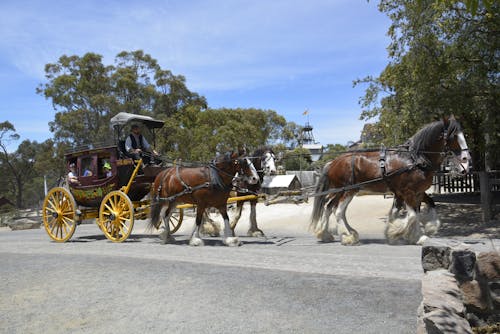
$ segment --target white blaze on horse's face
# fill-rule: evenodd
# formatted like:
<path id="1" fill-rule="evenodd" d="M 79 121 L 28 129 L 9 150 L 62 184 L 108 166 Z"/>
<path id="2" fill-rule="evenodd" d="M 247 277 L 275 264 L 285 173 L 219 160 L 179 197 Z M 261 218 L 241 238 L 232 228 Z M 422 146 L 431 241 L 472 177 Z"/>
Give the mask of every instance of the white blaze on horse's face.
<path id="1" fill-rule="evenodd" d="M 467 144 L 463 132 L 459 132 L 457 135 L 457 140 L 461 150 L 459 160 L 460 158 L 460 165 L 462 168 L 462 173 L 466 174 L 469 170 L 469 165 L 471 158 Z"/>
<path id="2" fill-rule="evenodd" d="M 259 177 L 256 169 L 253 164 L 248 157 L 243 159 L 246 161 L 248 168 L 250 172 L 250 175 L 245 174 L 243 177 L 243 179 L 246 183 L 251 184 L 257 184 L 258 180 L 259 182 Z"/>
<path id="3" fill-rule="evenodd" d="M 263 160 L 263 169 L 266 174 L 271 175 L 276 174 L 277 170 L 276 171 L 275 159 L 275 155 L 270 152 L 266 152 L 266 153 Z"/>

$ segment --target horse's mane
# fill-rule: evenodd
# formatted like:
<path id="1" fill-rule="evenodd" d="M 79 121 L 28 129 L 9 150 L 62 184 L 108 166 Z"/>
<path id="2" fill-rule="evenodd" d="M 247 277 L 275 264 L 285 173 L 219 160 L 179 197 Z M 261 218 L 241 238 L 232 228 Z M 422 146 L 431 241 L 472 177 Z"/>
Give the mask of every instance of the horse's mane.
<path id="1" fill-rule="evenodd" d="M 430 146 L 434 144 L 437 139 L 443 134 L 445 127 L 444 121 L 436 121 L 427 125 L 421 129 L 402 146 L 408 146 L 410 150 L 420 152 L 428 150 Z M 459 122 L 453 118 L 449 119 L 447 131 L 449 137 L 461 130 Z"/>
<path id="2" fill-rule="evenodd" d="M 220 190 L 226 190 L 229 186 L 225 184 L 224 183 L 221 177 L 220 177 L 217 165 L 222 164 L 231 163 L 232 159 L 231 157 L 232 157 L 233 152 L 226 152 L 225 154 L 217 156 L 212 163 L 209 164 L 210 180 L 210 185 L 213 189 Z"/>
<path id="3" fill-rule="evenodd" d="M 261 146 L 254 151 L 252 155 L 253 158 L 258 158 L 262 157 L 264 153 L 268 151 L 272 153 L 274 153 L 272 149 L 268 146 Z"/>

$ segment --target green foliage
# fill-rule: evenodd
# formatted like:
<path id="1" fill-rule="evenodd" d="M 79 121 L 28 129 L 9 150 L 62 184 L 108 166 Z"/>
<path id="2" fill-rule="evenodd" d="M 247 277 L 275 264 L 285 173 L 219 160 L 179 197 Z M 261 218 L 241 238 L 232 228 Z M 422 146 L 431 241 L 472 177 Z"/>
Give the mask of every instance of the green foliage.
<path id="1" fill-rule="evenodd" d="M 500 161 L 496 155 L 500 150 L 500 123 L 497 118 L 500 99 L 500 90 L 499 86 L 500 42 L 497 35 L 500 28 L 500 6 L 498 2 L 476 1 L 468 7 L 461 1 L 438 1 L 382 0 L 379 5 L 380 11 L 386 13 L 393 22 L 387 34 L 392 38 L 388 50 L 391 61 L 377 78 L 369 77 L 356 81 L 355 84 L 363 83 L 368 85 L 364 96 L 360 102 L 363 109 L 361 119 L 377 118 L 377 132 L 381 134 L 380 141 L 387 145 L 401 144 L 424 124 L 447 115 L 454 114 L 462 123 L 469 145 L 473 152 L 474 163 L 476 167 L 484 167 L 486 151 L 492 160 Z"/>
<path id="2" fill-rule="evenodd" d="M 176 76 L 160 67 L 155 59 L 139 50 L 131 52 L 120 52 L 115 59 L 116 66 L 107 66 L 102 63 L 102 56 L 94 53 L 88 53 L 81 57 L 77 56 L 61 56 L 56 64 L 47 64 L 45 68 L 47 83 L 40 85 L 37 89 L 37 93 L 52 101 L 52 105 L 56 111 L 55 118 L 50 124 L 56 142 L 67 142 L 73 146 L 82 145 L 99 142 L 108 142 L 112 135 L 109 123 L 110 118 L 122 111 L 132 113 L 149 115 L 162 118 L 171 116 L 190 105 L 205 106 L 206 102 L 204 98 L 195 93 L 190 92 L 185 85 L 185 78 L 181 76 Z"/>
<path id="3" fill-rule="evenodd" d="M 161 148 L 164 152 L 168 151 L 172 157 L 190 161 L 206 161 L 212 158 L 216 152 L 221 152 L 244 147 L 249 151 L 261 146 L 271 143 L 279 139 L 281 131 L 287 124 L 285 119 L 274 111 L 254 109 L 212 109 L 202 110 L 192 105 L 168 120 L 162 132 L 166 138 L 165 146 Z"/>
<path id="4" fill-rule="evenodd" d="M 293 150 L 285 152 L 283 158 L 282 164 L 286 170 L 312 170 L 312 163 L 311 156 L 309 150 L 299 147 Z"/>
<path id="5" fill-rule="evenodd" d="M 336 158 L 341 154 L 346 152 L 349 149 L 345 146 L 340 144 L 328 144 L 324 149 L 323 155 L 322 155 L 321 159 L 313 163 L 312 166 L 315 169 L 321 168 L 328 162 Z"/>

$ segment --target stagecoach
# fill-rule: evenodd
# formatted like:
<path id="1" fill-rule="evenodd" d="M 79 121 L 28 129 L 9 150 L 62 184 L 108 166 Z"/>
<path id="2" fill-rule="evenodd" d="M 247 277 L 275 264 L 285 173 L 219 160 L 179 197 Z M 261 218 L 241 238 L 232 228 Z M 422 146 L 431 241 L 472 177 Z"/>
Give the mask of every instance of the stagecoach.
<path id="1" fill-rule="evenodd" d="M 127 239 L 132 231 L 135 219 L 146 219 L 151 209 L 151 203 L 149 195 L 153 181 L 160 172 L 172 166 L 164 161 L 160 163 L 144 165 L 143 160 L 135 161 L 126 152 L 124 143 L 125 131 L 130 124 L 141 123 L 151 134 L 155 146 L 155 131 L 163 126 L 164 122 L 151 117 L 121 112 L 111 119 L 111 125 L 114 129 L 115 145 L 100 145 L 96 147 L 80 147 L 65 153 L 65 159 L 67 170 L 71 164 L 76 167 L 77 183 L 66 182 L 63 186 L 52 188 L 45 197 L 43 205 L 43 220 L 46 231 L 51 239 L 58 242 L 64 242 L 70 239 L 81 222 L 86 219 L 93 219 L 108 239 L 114 242 L 121 242 Z M 162 217 L 164 223 L 168 224 L 170 233 L 174 233 L 180 228 L 183 218 L 185 208 L 193 207 L 193 204 L 179 204 L 169 217 Z M 228 202 L 251 199 L 255 199 L 256 195 L 248 195 L 235 198 L 229 198 Z M 110 173 L 104 173 L 103 167 L 106 164 L 112 167 Z"/>
<path id="2" fill-rule="evenodd" d="M 155 131 L 163 126 L 163 121 L 157 120 L 150 117 L 125 113 L 119 113 L 110 120 L 115 133 L 116 145 L 101 145 L 97 147 L 80 147 L 65 153 L 66 166 L 75 165 L 78 182 L 73 183 L 67 182 L 64 186 L 52 188 L 45 197 L 43 205 L 43 218 L 44 226 L 50 238 L 58 242 L 64 242 L 70 239 L 74 233 L 77 225 L 86 219 L 96 219 L 96 223 L 108 239 L 115 242 L 125 241 L 132 231 L 135 219 L 146 219 L 149 208 L 149 201 L 147 197 L 155 177 L 165 167 L 153 164 L 144 166 L 142 160 L 134 161 L 127 153 L 124 148 L 124 131 L 129 123 L 142 123 L 153 135 L 153 143 Z M 178 219 L 182 220 L 182 211 L 171 219 L 175 229 Z M 104 163 L 112 167 L 110 173 L 104 173 L 103 169 Z"/>

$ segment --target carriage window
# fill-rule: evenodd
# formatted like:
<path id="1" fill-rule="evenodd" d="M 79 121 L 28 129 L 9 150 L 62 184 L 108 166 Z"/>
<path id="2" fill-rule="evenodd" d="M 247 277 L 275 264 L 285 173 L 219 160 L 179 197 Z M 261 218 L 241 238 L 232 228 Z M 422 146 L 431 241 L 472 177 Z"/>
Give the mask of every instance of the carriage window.
<path id="1" fill-rule="evenodd" d="M 112 169 L 109 158 L 99 158 L 98 163 L 99 169 L 98 167 L 98 172 L 99 178 L 104 178 L 111 177 L 112 175 Z"/>
<path id="2" fill-rule="evenodd" d="M 81 169 L 81 176 L 92 176 L 93 174 L 92 158 L 90 157 L 88 158 L 83 158 L 81 164 L 82 168 Z"/>

